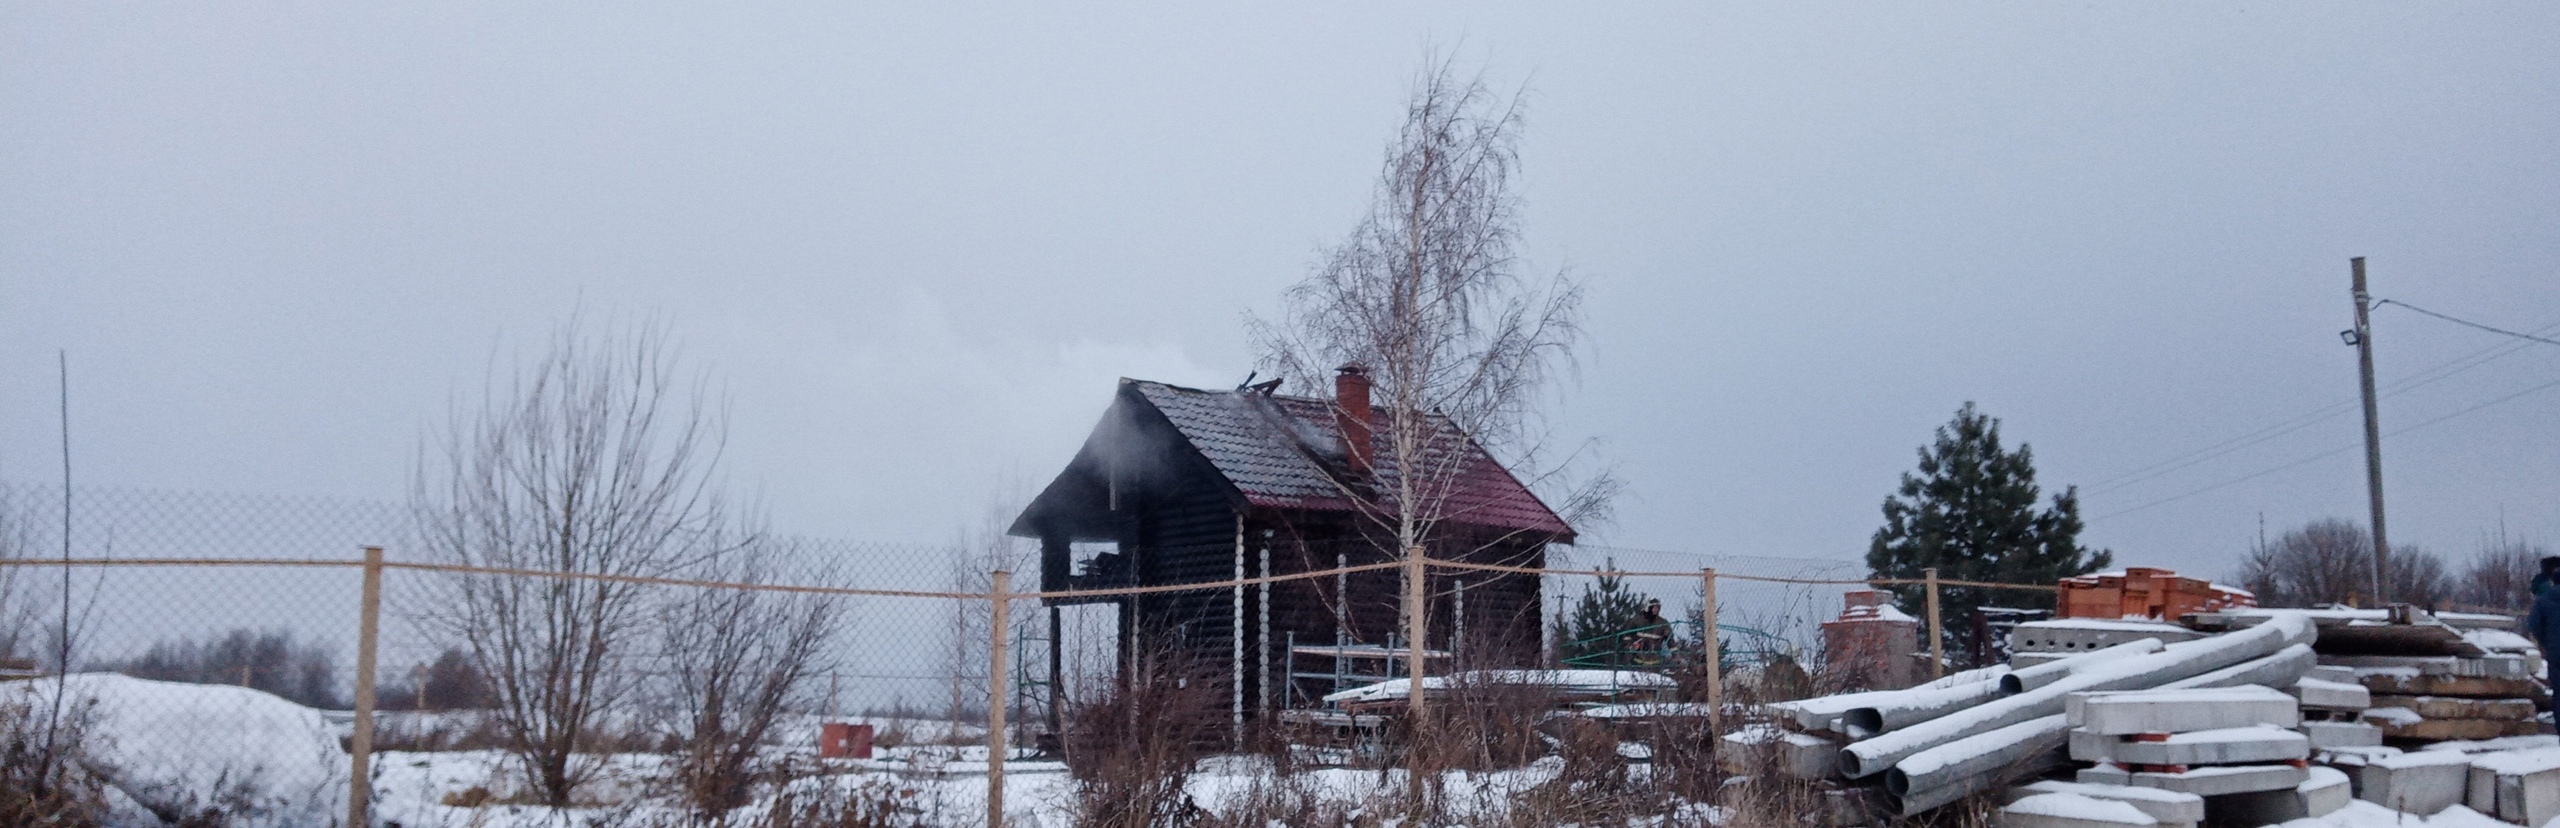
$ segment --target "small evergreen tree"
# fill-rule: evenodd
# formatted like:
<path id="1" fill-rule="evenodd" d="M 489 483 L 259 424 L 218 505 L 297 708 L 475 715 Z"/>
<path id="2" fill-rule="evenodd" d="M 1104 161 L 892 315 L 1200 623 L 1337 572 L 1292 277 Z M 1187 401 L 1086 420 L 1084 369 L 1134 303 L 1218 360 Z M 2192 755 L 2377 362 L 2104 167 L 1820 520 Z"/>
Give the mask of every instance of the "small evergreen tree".
<path id="1" fill-rule="evenodd" d="M 2050 508 L 2038 509 L 2041 492 L 2035 481 L 2030 447 L 2022 443 L 2015 452 L 2003 450 L 1998 422 L 1967 401 L 1950 423 L 1937 429 L 1934 444 L 1920 449 L 1917 473 L 1904 473 L 1897 492 L 1883 503 L 1884 525 L 1873 536 L 1867 562 L 1874 578 L 1921 578 L 1927 568 L 1937 568 L 1941 579 L 2007 583 L 2045 583 L 2102 569 L 2112 562 L 2111 552 L 2085 548 L 2076 541 L 2081 528 L 2075 486 L 2053 496 Z M 1959 644 L 1970 630 L 1970 613 L 1981 605 L 2051 607 L 2050 594 L 1942 586 L 1940 598 L 1941 623 L 1952 653 L 1965 650 Z M 1926 606 L 1923 586 L 1892 587 L 1901 606 L 1918 611 Z"/>
<path id="2" fill-rule="evenodd" d="M 1636 629 L 1651 598 L 1645 594 L 1627 587 L 1622 576 L 1600 575 L 1595 586 L 1587 586 L 1564 622 L 1559 638 L 1563 658 L 1569 660 L 1604 655 L 1628 646 L 1630 642 L 1604 637 Z"/>

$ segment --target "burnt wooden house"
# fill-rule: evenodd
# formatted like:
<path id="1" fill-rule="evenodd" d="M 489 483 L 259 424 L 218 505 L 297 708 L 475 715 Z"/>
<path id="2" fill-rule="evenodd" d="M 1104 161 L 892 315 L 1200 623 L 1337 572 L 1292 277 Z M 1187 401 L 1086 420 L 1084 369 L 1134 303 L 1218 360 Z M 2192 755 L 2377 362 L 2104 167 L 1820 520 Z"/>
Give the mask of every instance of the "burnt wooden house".
<path id="1" fill-rule="evenodd" d="M 1370 378 L 1354 365 L 1336 377 L 1333 400 L 1277 394 L 1276 383 L 1209 391 L 1123 378 L 1109 408 L 1074 458 L 1013 522 L 1010 533 L 1040 540 L 1042 592 L 1215 583 L 1399 561 L 1391 520 L 1394 491 L 1425 491 L 1437 519 L 1424 544 L 1431 559 L 1543 567 L 1548 544 L 1572 542 L 1574 530 L 1469 436 L 1434 416 L 1429 483 L 1403 489 L 1382 432 L 1391 420 L 1370 404 Z M 1292 682 L 1288 665 L 1340 664 L 1322 653 L 1393 645 L 1410 656 L 1413 643 L 1400 641 L 1401 572 L 1386 569 L 1246 586 L 1049 599 L 1054 652 L 1058 603 L 1116 604 L 1122 675 L 1143 659 L 1174 658 L 1205 680 L 1228 684 L 1237 715 L 1308 703 L 1333 685 L 1307 677 Z M 1541 581 L 1536 575 L 1439 569 L 1427 579 L 1429 639 L 1421 644 L 1427 666 L 1533 666 L 1541 659 Z"/>

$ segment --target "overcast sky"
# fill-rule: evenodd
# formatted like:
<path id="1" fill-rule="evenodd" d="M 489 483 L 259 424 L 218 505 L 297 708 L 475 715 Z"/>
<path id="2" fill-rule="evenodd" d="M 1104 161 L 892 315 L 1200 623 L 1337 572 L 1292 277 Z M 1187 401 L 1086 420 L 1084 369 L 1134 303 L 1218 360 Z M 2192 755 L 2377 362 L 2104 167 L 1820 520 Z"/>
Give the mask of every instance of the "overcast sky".
<path id="1" fill-rule="evenodd" d="M 1452 6 L 1170 4 L 1151 8 L 729 4 L 10 4 L 0 11 L 0 480 L 55 480 L 54 354 L 69 350 L 77 472 L 86 484 L 399 498 L 422 435 L 571 311 L 662 316 L 732 403 L 731 474 L 790 532 L 936 542 L 1062 468 L 1122 376 L 1227 388 L 1253 367 L 1240 316 L 1264 309 L 1355 221 L 1424 52 L 1439 47 L 1529 95 L 1522 196 L 1531 274 L 1569 268 L 1593 291 L 1580 381 L 1559 423 L 1599 444 L 1630 485 L 1617 522 L 1591 538 L 1641 548 L 1807 557 L 1858 557 L 1915 449 L 1969 399 L 2034 448 L 2042 483 L 2083 485 L 2090 541 L 2131 562 L 2225 575 L 2259 530 L 2365 513 L 2347 284 L 2349 256 L 2370 256 L 2375 294 L 2501 327 L 2551 331 L 2560 318 L 2560 8 L 2546 3 L 2125 3 Z M 2386 432 L 2528 392 L 2385 440 L 2393 539 L 2466 555 L 2494 529 L 2560 544 L 2560 347 L 2523 343 L 2474 368 L 2382 400 Z M 2386 386 L 2513 341 L 2388 307 L 2376 316 L 2379 373 Z M 2154 477 L 2124 476 L 2316 411 L 2335 416 Z"/>

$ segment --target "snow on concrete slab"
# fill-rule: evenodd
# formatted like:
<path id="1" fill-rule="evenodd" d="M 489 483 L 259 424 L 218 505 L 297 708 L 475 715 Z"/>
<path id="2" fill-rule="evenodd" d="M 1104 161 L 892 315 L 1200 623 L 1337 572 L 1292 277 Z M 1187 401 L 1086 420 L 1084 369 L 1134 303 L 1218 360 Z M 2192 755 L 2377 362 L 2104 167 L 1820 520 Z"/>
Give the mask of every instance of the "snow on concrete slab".
<path id="1" fill-rule="evenodd" d="M 2360 683 L 2340 682 L 2306 677 L 2296 682 L 2290 691 L 2304 707 L 2332 710 L 2363 710 L 2373 705 L 2372 693 Z"/>
<path id="2" fill-rule="evenodd" d="M 2162 823 L 2194 823 L 2203 821 L 2207 812 L 2204 798 L 2193 794 L 2148 787 L 2093 784 L 2047 780 L 2012 788 L 2012 795 L 2020 798 L 2040 794 L 2062 793 L 2125 802 Z"/>
<path id="3" fill-rule="evenodd" d="M 2383 725 L 2405 726 L 2418 724 L 2425 719 L 2416 712 L 2407 707 L 2374 707 L 2365 711 L 2362 717 L 2365 721 Z"/>
<path id="4" fill-rule="evenodd" d="M 2066 716 L 2072 725 L 2096 734 L 2121 735 L 2144 733 L 2174 733 L 2265 725 L 2291 727 L 2299 723 L 2298 701 L 2281 691 L 2255 685 L 2209 689 L 2149 690 L 2073 693 L 2066 700 Z"/>
<path id="5" fill-rule="evenodd" d="M 2160 825 L 2160 821 L 2128 803 L 2071 793 L 2041 793 L 2022 798 L 2004 807 L 2001 812 L 2001 824 L 2009 828 L 2116 828 L 2123 825 L 2150 828 Z"/>
<path id="6" fill-rule="evenodd" d="M 2424 695 L 2416 696 L 2394 695 L 2376 695 L 2372 702 L 2383 707 L 2407 709 L 2422 719 L 2432 720 L 2449 719 L 2490 719 L 2508 721 L 2530 718 L 2536 712 L 2532 700 L 2524 698 L 2472 698 Z"/>
<path id="7" fill-rule="evenodd" d="M 2519 736 L 2480 740 L 2460 740 L 2439 742 L 2423 746 L 2420 750 L 2433 751 L 2452 751 L 2466 753 L 2478 753 L 2531 750 L 2560 747 L 2560 736 L 2546 735 Z"/>

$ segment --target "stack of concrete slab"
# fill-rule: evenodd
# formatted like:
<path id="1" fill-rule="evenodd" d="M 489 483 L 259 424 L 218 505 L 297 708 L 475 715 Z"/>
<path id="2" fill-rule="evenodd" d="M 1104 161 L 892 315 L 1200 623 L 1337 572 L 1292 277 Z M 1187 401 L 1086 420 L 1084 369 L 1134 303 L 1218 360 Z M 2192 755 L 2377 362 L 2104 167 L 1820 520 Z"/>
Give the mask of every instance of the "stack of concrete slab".
<path id="1" fill-rule="evenodd" d="M 2067 704 L 2070 758 L 2092 765 L 2077 772 L 2076 780 L 2084 785 L 2144 787 L 2199 796 L 2214 823 L 2255 825 L 2329 813 L 2344 804 L 2350 789 L 2344 774 L 2310 772 L 2310 739 L 2293 729 L 2300 724 L 2299 702 L 2286 692 L 2254 685 L 2227 688 L 2074 693 Z"/>
<path id="2" fill-rule="evenodd" d="M 2379 727 L 2362 721 L 2364 712 L 2371 706 L 2372 693 L 2363 686 L 2352 668 L 2337 666 L 2317 666 L 2287 691 L 2298 700 L 2302 719 L 2298 728 L 2308 739 L 2314 750 L 2380 746 L 2383 742 L 2383 730 Z"/>
<path id="3" fill-rule="evenodd" d="M 2372 698 L 2363 720 L 2379 726 L 2386 739 L 2409 741 L 2479 740 L 2538 733 L 2535 698 L 2539 689 L 2531 677 L 2529 658 L 2515 654 L 2491 654 L 2480 657 L 2442 656 L 2335 656 L 2321 658 L 2324 666 L 2350 667 Z"/>

